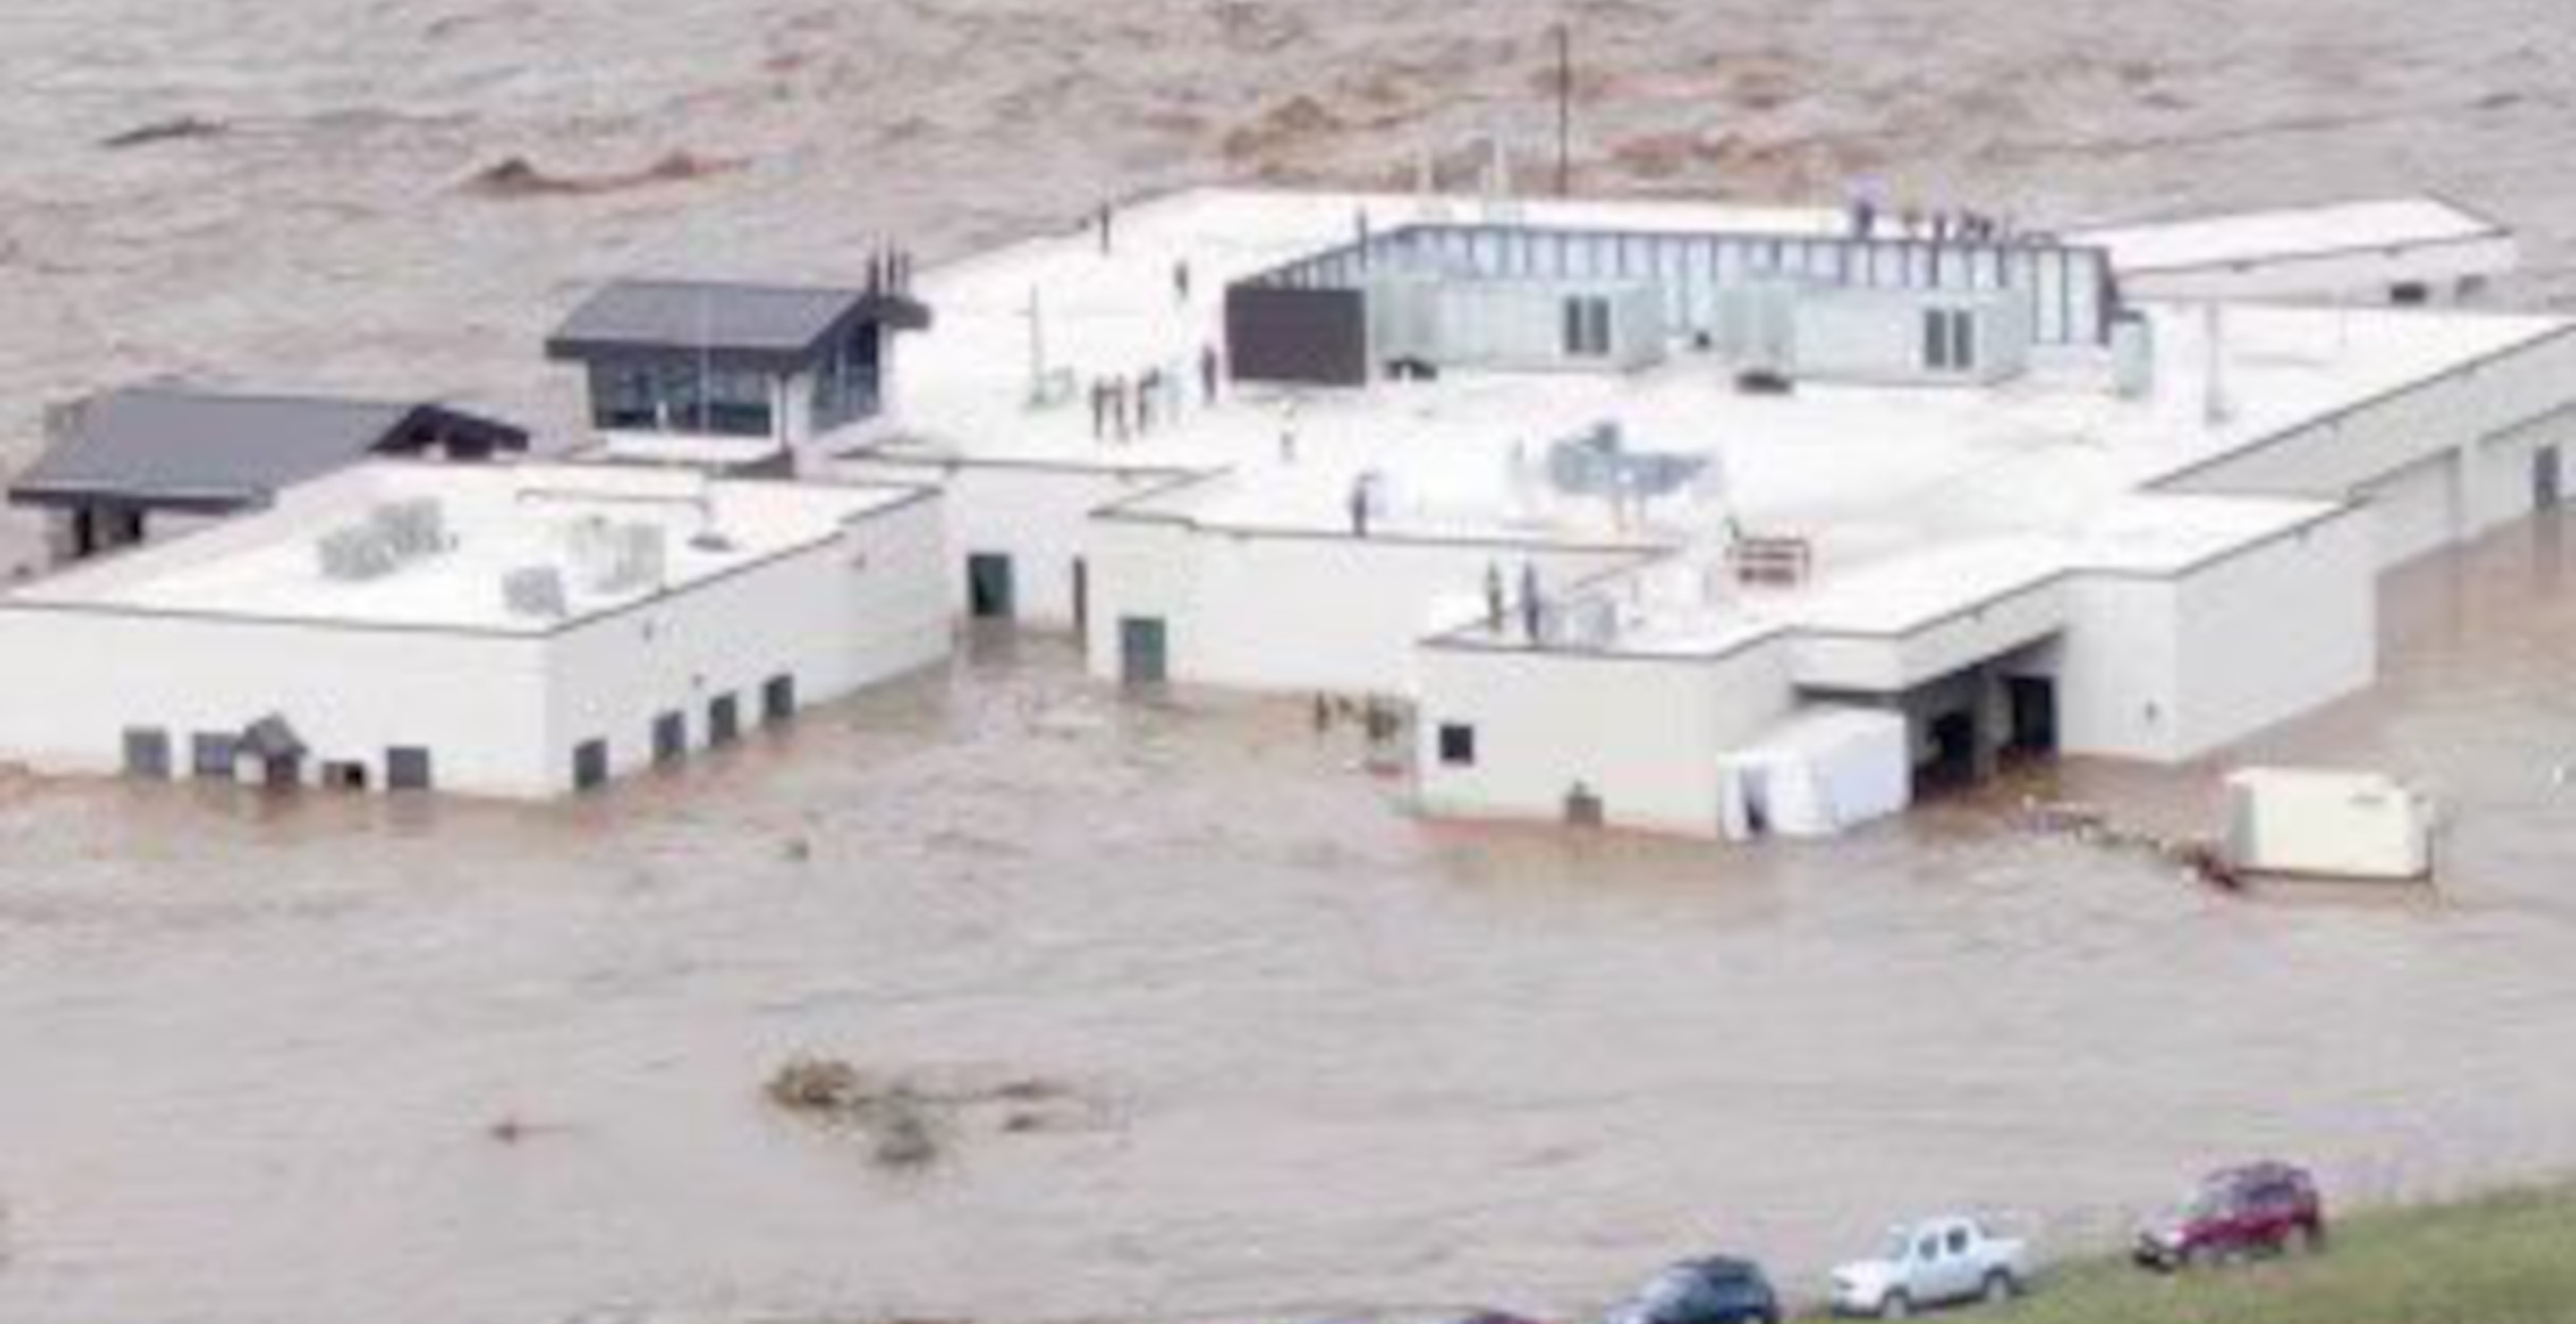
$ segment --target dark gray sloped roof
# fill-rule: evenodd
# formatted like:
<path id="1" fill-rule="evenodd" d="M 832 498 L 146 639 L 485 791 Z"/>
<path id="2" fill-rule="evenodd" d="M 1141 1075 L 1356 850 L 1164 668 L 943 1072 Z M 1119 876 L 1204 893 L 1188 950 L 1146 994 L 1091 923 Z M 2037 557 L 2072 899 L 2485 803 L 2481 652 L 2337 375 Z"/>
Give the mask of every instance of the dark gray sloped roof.
<path id="1" fill-rule="evenodd" d="M 502 450 L 524 450 L 528 434 L 507 424 L 427 404 L 277 396 L 234 395 L 165 388 L 135 388 L 93 396 L 69 412 L 60 439 L 10 484 L 11 500 L 34 505 L 106 501 L 218 511 L 263 502 L 279 489 L 335 471 L 379 451 L 406 449 L 405 442 L 429 431 Z"/>
<path id="2" fill-rule="evenodd" d="M 700 351 L 786 370 L 814 359 L 830 337 L 853 323 L 879 324 L 907 331 L 929 326 L 928 309 L 904 294 L 830 288 L 639 280 L 614 282 L 593 294 L 565 320 L 546 344 L 550 359 L 583 360 L 636 351 Z"/>

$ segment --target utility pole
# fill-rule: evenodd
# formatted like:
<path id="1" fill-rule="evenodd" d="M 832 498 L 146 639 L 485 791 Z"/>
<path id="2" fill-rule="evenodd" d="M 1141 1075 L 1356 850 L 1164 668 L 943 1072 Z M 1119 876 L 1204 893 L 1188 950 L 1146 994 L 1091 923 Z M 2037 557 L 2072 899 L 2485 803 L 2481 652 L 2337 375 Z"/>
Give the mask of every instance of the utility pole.
<path id="1" fill-rule="evenodd" d="M 1561 199 L 1570 196 L 1571 174 L 1571 132 L 1573 81 L 1570 25 L 1560 22 L 1553 29 L 1556 54 L 1557 126 L 1557 152 L 1556 193 Z"/>

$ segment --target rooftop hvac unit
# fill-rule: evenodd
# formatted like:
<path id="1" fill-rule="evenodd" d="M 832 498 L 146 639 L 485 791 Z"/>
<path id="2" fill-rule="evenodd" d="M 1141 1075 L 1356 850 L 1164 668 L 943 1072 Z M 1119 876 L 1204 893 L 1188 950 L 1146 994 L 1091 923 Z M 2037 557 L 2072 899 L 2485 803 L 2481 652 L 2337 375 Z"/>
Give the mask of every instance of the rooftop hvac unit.
<path id="1" fill-rule="evenodd" d="M 324 578 L 346 582 L 361 582 L 387 577 L 405 564 L 437 554 L 448 547 L 443 508 L 437 500 L 426 498 L 382 504 L 372 509 L 362 521 L 328 532 L 316 540 L 317 555 Z"/>
<path id="2" fill-rule="evenodd" d="M 1605 421 L 1581 434 L 1555 442 L 1548 451 L 1548 479 L 1559 492 L 1578 496 L 1659 498 L 1690 487 L 1710 465 L 1707 457 L 1670 452 L 1628 451 L 1618 423 Z"/>
<path id="3" fill-rule="evenodd" d="M 502 578 L 502 590 L 506 609 L 515 616 L 559 621 L 570 614 L 562 573 L 552 566 L 536 566 L 509 571 Z"/>
<path id="4" fill-rule="evenodd" d="M 368 521 L 402 561 L 421 559 L 446 551 L 449 546 L 443 503 L 433 496 L 381 504 L 372 510 Z"/>
<path id="5" fill-rule="evenodd" d="M 1618 603 L 1608 595 L 1594 594 L 1563 601 L 1552 617 L 1554 643 L 1565 648 L 1596 651 L 1606 650 L 1616 645 L 1620 636 Z"/>
<path id="6" fill-rule="evenodd" d="M 618 523 L 594 515 L 574 522 L 566 531 L 568 559 L 574 579 L 584 591 L 604 595 L 625 594 L 657 588 L 665 581 L 667 562 L 666 532 L 659 525 L 643 523 Z"/>
<path id="7" fill-rule="evenodd" d="M 376 580 L 392 574 L 400 565 L 401 557 L 379 528 L 371 524 L 362 524 L 329 531 L 317 539 L 316 547 L 321 572 L 326 579 L 341 582 L 360 582 Z"/>

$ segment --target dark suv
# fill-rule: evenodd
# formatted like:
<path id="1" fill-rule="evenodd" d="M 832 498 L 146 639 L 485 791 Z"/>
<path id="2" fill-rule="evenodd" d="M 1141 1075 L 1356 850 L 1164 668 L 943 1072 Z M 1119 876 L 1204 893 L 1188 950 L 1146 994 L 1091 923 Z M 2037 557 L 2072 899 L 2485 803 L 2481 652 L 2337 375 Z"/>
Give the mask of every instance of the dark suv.
<path id="1" fill-rule="evenodd" d="M 2325 1213 L 2313 1179 L 2305 1170 L 2287 1164 L 2266 1162 L 2221 1170 L 2209 1176 L 2192 1199 L 2141 1229 L 2133 1255 L 2138 1264 L 2164 1271 L 2256 1255 L 2322 1248 L 2325 1237 Z"/>
<path id="2" fill-rule="evenodd" d="M 1634 1296 L 1608 1314 L 1606 1324 L 1780 1324 L 1781 1308 L 1775 1291 L 1759 1266 L 1748 1260 L 1720 1256 L 1688 1260 L 1666 1269 L 1642 1287 Z"/>

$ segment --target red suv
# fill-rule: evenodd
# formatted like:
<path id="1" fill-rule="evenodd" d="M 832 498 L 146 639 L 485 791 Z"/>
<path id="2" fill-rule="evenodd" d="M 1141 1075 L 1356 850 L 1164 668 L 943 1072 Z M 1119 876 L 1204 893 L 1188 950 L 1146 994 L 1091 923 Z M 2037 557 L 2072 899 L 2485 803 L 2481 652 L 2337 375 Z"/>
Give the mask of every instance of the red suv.
<path id="1" fill-rule="evenodd" d="M 2322 1248 L 2325 1237 L 2325 1212 L 2315 1184 L 2309 1173 L 2289 1164 L 2265 1162 L 2221 1170 L 2207 1177 L 2193 1198 L 2140 1229 L 2133 1257 L 2141 1265 L 2166 1271 L 2256 1255 Z"/>

